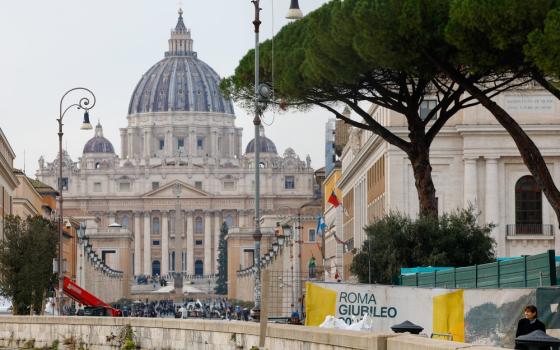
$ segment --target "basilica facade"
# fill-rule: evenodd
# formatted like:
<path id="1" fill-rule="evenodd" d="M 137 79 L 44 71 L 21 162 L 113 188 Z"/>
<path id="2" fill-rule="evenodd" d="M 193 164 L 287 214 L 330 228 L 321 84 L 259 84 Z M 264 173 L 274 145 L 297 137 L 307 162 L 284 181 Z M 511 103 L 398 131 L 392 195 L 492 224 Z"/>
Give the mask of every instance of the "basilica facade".
<path id="1" fill-rule="evenodd" d="M 153 66 L 142 76 L 133 93 L 130 101 L 126 127 L 120 129 L 121 155 L 117 154 L 112 142 L 105 138 L 101 124 L 96 125 L 94 136 L 84 145 L 82 157 L 74 162 L 66 152 L 63 156 L 63 174 L 62 179 L 65 214 L 80 219 L 93 219 L 100 231 L 105 231 L 108 226 L 117 224 L 130 233 L 131 238 L 129 264 L 121 263 L 123 256 L 110 260 L 124 266 L 109 266 L 119 271 L 130 265 L 129 275 L 166 275 L 171 272 L 181 272 L 187 275 L 206 275 L 216 273 L 220 227 L 224 221 L 231 228 L 254 228 L 255 147 L 259 147 L 261 154 L 261 206 L 263 215 L 297 208 L 311 199 L 314 193 L 314 174 L 309 157 L 303 160 L 290 148 L 279 154 L 274 143 L 266 137 L 262 128 L 259 146 L 252 139 L 243 151 L 242 144 L 242 129 L 235 126 L 235 116 L 232 103 L 221 95 L 219 88 L 220 79 L 216 72 L 199 58 L 193 48 L 193 41 L 179 10 L 179 18 L 169 40 L 169 48 L 164 58 Z M 40 158 L 37 178 L 43 182 L 57 188 L 59 158 L 50 163 Z M 112 252 L 111 247 L 99 247 L 103 251 Z M 88 226 L 88 236 L 96 235 Z"/>

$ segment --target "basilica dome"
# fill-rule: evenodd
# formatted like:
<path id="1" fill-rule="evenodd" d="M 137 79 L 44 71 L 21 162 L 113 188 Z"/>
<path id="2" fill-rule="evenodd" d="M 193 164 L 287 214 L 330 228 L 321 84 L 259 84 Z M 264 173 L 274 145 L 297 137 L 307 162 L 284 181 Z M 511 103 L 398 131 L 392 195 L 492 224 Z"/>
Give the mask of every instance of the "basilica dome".
<path id="1" fill-rule="evenodd" d="M 277 154 L 277 150 L 275 144 L 268 138 L 264 135 L 264 129 L 261 125 L 260 129 L 259 138 L 259 146 L 260 144 L 259 151 L 262 153 L 268 153 Z M 252 139 L 247 145 L 245 153 L 247 154 L 254 153 L 255 153 L 255 139 Z"/>
<path id="2" fill-rule="evenodd" d="M 156 112 L 183 111 L 194 112 L 206 112 L 234 114 L 232 102 L 224 98 L 219 89 L 220 77 L 212 68 L 197 57 L 197 53 L 192 50 L 193 42 L 190 31 L 185 26 L 182 15 L 184 13 L 180 10 L 177 24 L 169 40 L 169 50 L 165 54 L 165 58 L 154 65 L 142 76 L 133 93 L 129 107 L 129 114 Z"/>
<path id="3" fill-rule="evenodd" d="M 95 136 L 87 142 L 83 149 L 83 153 L 105 153 L 114 154 L 115 152 L 112 143 L 103 136 L 103 131 L 102 127 L 100 123 L 98 123 L 95 130 Z"/>

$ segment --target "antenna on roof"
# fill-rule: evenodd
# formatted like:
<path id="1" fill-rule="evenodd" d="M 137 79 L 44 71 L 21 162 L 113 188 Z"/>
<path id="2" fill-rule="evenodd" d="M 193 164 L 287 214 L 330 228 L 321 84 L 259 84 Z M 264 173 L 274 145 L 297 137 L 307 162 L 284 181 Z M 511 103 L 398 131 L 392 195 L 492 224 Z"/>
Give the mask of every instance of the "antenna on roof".
<path id="1" fill-rule="evenodd" d="M 26 151 L 24 148 L 24 154 L 23 156 L 24 160 L 24 164 L 23 169 L 24 175 L 26 172 Z"/>

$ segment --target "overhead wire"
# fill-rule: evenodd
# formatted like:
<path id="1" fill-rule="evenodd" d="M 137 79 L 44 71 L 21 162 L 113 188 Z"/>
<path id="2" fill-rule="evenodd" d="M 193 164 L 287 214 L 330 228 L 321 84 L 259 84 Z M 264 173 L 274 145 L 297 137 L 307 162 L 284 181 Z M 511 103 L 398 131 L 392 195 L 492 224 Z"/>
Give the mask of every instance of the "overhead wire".
<path id="1" fill-rule="evenodd" d="M 271 19 L 271 72 L 271 78 L 272 100 L 274 104 L 275 99 L 274 76 L 275 69 L 274 64 L 274 48 L 275 26 L 275 7 L 274 0 L 271 0 L 272 4 Z M 272 110 L 272 118 L 269 123 L 264 120 L 264 112 L 261 118 L 262 123 L 268 126 L 273 125 L 276 115 L 276 111 L 273 105 Z"/>

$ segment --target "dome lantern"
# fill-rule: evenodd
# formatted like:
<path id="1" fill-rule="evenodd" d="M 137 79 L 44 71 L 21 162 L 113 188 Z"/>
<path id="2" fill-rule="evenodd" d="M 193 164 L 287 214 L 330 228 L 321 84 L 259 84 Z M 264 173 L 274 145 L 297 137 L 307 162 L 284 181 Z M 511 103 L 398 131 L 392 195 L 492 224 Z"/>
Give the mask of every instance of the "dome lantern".
<path id="1" fill-rule="evenodd" d="M 191 32 L 186 27 L 183 20 L 183 10 L 180 8 L 178 12 L 179 15 L 177 23 L 174 30 L 171 31 L 171 36 L 169 40 L 169 51 L 165 52 L 165 57 L 176 56 L 184 56 L 197 55 L 193 50 L 193 41 L 191 37 Z"/>

